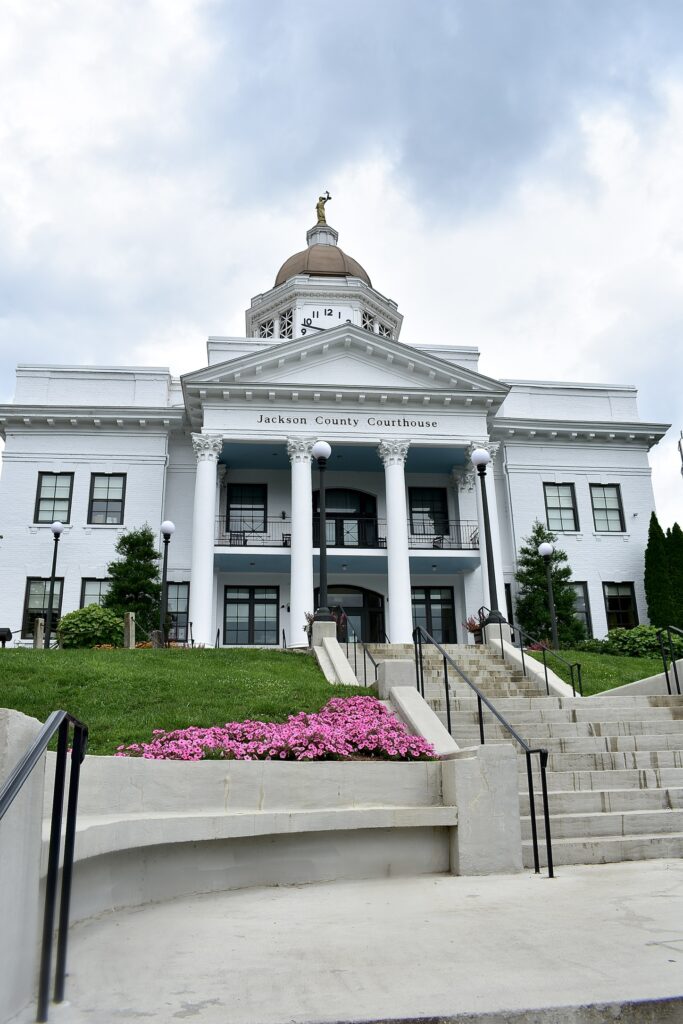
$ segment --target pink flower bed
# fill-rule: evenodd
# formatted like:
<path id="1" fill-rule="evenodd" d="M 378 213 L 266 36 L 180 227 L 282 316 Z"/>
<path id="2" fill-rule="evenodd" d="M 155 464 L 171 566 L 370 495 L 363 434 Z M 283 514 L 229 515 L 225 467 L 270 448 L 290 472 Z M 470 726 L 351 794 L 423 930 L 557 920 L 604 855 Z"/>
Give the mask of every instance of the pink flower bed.
<path id="1" fill-rule="evenodd" d="M 233 722 L 220 727 L 203 728 L 195 727 L 169 732 L 154 729 L 152 742 L 118 747 L 117 756 L 136 756 L 150 759 L 196 761 L 208 758 L 250 760 L 316 760 L 339 759 L 361 756 L 400 760 L 414 760 L 436 757 L 433 746 L 420 737 L 415 736 L 374 697 L 357 696 L 349 698 L 332 698 L 319 713 L 293 715 L 284 723 L 268 723 L 257 721 Z"/>

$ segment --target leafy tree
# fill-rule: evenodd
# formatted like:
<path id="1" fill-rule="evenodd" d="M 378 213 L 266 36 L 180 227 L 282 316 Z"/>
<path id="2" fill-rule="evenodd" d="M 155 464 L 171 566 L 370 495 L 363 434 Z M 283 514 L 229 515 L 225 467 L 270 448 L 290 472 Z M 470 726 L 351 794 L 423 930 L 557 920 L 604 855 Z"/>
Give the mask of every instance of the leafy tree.
<path id="1" fill-rule="evenodd" d="M 551 635 L 551 619 L 548 598 L 546 567 L 545 561 L 538 553 L 538 546 L 545 541 L 555 544 L 558 538 L 536 519 L 533 525 L 531 535 L 523 540 L 518 556 L 518 568 L 515 578 L 519 585 L 516 603 L 516 614 L 521 627 L 536 639 L 547 640 Z M 565 552 L 556 548 L 551 558 L 551 577 L 560 645 L 569 646 L 585 637 L 585 629 L 582 622 L 575 616 L 575 592 L 571 584 L 571 569 L 567 562 L 567 556 Z"/>
<path id="2" fill-rule="evenodd" d="M 670 624 L 683 630 L 683 531 L 677 522 L 667 533 L 667 547 L 669 571 L 669 577 L 671 585 L 671 612 L 672 616 Z"/>
<path id="3" fill-rule="evenodd" d="M 149 525 L 128 531 L 121 536 L 115 546 L 119 558 L 108 565 L 108 575 L 111 580 L 111 585 L 103 601 L 103 606 L 112 610 L 121 616 L 126 612 L 135 612 L 136 624 L 140 630 L 149 634 L 158 624 L 159 605 L 161 592 L 158 562 L 160 556 L 156 549 L 154 534 Z"/>
<path id="4" fill-rule="evenodd" d="M 60 620 L 57 627 L 57 635 L 60 646 L 64 648 L 90 648 L 100 644 L 109 644 L 113 646 L 121 646 L 123 641 L 123 620 L 115 611 L 92 604 L 64 615 Z"/>
<path id="5" fill-rule="evenodd" d="M 650 519 L 647 544 L 645 552 L 644 583 L 649 619 L 652 625 L 662 627 L 673 623 L 672 592 L 672 585 L 669 570 L 669 544 L 653 510 Z"/>

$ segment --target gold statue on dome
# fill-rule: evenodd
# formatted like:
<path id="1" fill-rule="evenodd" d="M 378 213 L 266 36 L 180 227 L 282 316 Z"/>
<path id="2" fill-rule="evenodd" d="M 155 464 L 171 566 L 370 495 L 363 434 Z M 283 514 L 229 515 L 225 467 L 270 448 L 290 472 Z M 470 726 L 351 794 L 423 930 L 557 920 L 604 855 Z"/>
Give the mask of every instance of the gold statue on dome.
<path id="1" fill-rule="evenodd" d="M 332 198 L 328 190 L 324 195 L 320 196 L 316 205 L 317 221 L 317 225 L 326 224 L 325 208 L 325 204 Z"/>

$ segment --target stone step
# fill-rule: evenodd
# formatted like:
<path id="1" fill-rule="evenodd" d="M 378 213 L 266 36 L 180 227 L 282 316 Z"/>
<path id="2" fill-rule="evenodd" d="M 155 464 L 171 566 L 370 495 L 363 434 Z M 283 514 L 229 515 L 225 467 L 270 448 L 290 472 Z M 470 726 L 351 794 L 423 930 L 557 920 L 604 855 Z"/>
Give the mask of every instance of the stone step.
<path id="1" fill-rule="evenodd" d="M 557 739 L 564 738 L 663 735 L 677 736 L 683 748 L 683 721 L 677 720 L 620 721 L 608 722 L 545 722 L 529 719 L 528 721 L 510 720 L 512 724 L 519 732 L 533 730 L 533 735 L 538 738 L 544 737 Z M 478 732 L 478 717 L 474 715 L 465 720 L 452 715 L 453 731 L 460 735 Z M 495 734 L 504 730 L 492 715 L 485 715 L 484 720 L 485 728 Z"/>
<path id="2" fill-rule="evenodd" d="M 606 812 L 623 812 L 641 810 L 656 810 L 683 809 L 683 786 L 666 788 L 634 789 L 588 790 L 553 792 L 548 793 L 551 816 L 567 814 L 590 814 Z M 526 783 L 520 793 L 520 810 L 523 815 L 529 815 L 529 802 L 528 791 Z M 541 805 L 539 796 L 536 796 L 536 810 L 537 816 Z"/>
<path id="3" fill-rule="evenodd" d="M 548 792 L 600 792 L 608 790 L 652 790 L 683 787 L 683 767 L 664 766 L 662 767 L 605 769 L 597 770 L 553 771 L 546 773 Z M 519 785 L 520 793 L 527 792 L 526 758 L 520 758 Z M 536 792 L 540 794 L 540 774 L 537 768 L 538 759 L 535 755 L 532 759 L 534 781 Z"/>
<path id="4" fill-rule="evenodd" d="M 673 809 L 650 810 L 646 809 L 635 809 L 630 811 L 563 814 L 551 814 L 551 833 L 553 841 L 563 839 L 576 839 L 608 837 L 625 837 L 658 834 L 683 833 L 683 810 Z M 531 819 L 524 815 L 521 820 L 523 841 L 531 838 Z M 544 827 L 542 815 L 537 814 L 537 827 L 539 831 Z"/>
<path id="5" fill-rule="evenodd" d="M 547 768 L 551 772 L 594 771 L 605 771 L 629 769 L 683 768 L 683 751 L 679 750 L 646 750 L 611 752 L 550 753 Z M 524 770 L 524 758 L 520 763 L 520 771 Z"/>
<path id="6" fill-rule="evenodd" d="M 656 730 L 669 731 L 662 728 L 669 722 L 681 723 L 681 718 L 673 718 L 669 708 L 634 709 L 628 714 L 601 718 L 600 714 L 594 710 L 550 708 L 536 706 L 530 711 L 512 711 L 508 709 L 505 717 L 513 724 L 523 724 L 535 722 L 550 725 L 556 724 L 560 725 L 609 722 L 615 722 L 656 726 Z M 452 711 L 453 721 L 478 722 L 477 711 Z M 485 720 L 494 720 L 489 711 L 484 711 Z M 445 700 L 441 697 L 441 704 L 445 706 Z"/>
<path id="7" fill-rule="evenodd" d="M 657 734 L 602 736 L 578 736 L 558 737 L 520 731 L 520 735 L 531 748 L 541 747 L 548 750 L 551 755 L 570 755 L 587 753 L 652 752 L 664 752 L 683 751 L 683 742 L 680 734 Z M 459 745 L 470 746 L 479 742 L 479 731 L 472 728 L 461 730 L 452 728 L 453 737 Z M 488 732 L 485 725 L 485 742 L 507 742 L 507 736 L 504 730 L 493 730 L 493 725 Z"/>
<path id="8" fill-rule="evenodd" d="M 680 858 L 683 854 L 683 833 L 668 833 L 663 835 L 651 834 L 625 837 L 621 836 L 578 839 L 559 839 L 552 844 L 554 865 L 615 863 L 623 861 L 668 858 Z M 523 842 L 523 862 L 526 867 L 533 867 L 533 853 L 530 839 Z M 542 831 L 539 835 L 539 859 L 542 867 L 546 867 L 546 852 Z"/>

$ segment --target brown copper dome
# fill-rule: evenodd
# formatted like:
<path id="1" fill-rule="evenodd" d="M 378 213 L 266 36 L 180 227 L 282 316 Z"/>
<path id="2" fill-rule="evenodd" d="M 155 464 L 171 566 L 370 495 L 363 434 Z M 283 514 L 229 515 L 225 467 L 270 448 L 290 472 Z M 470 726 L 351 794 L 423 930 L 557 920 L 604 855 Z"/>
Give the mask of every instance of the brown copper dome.
<path id="1" fill-rule="evenodd" d="M 300 274 L 319 276 L 350 276 L 359 278 L 365 282 L 371 287 L 371 281 L 366 271 L 358 262 L 346 254 L 337 245 L 323 244 L 313 244 L 306 249 L 292 256 L 284 262 L 277 274 L 274 287 L 276 287 L 293 277 Z"/>

